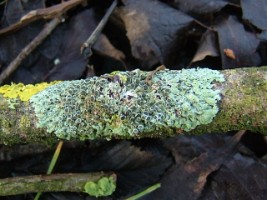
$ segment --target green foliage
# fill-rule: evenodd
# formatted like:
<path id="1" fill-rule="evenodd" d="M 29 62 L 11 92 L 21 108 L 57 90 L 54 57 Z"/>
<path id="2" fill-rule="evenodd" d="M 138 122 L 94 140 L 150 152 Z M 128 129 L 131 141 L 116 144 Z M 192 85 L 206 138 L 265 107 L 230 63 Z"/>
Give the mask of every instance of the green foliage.
<path id="1" fill-rule="evenodd" d="M 218 70 L 200 69 L 187 69 L 179 71 L 173 70 L 163 70 L 158 72 L 152 76 L 151 84 L 146 83 L 146 79 L 150 72 L 136 70 L 129 72 L 118 72 L 84 80 L 69 81 L 65 81 L 49 87 L 41 92 L 31 97 L 30 101 L 35 111 L 38 121 L 38 127 L 42 128 L 46 128 L 48 132 L 54 132 L 58 137 L 66 139 L 75 138 L 83 139 L 110 138 L 118 136 L 133 136 L 142 133 L 164 130 L 171 128 L 177 128 L 185 131 L 189 131 L 201 124 L 207 124 L 211 122 L 219 110 L 217 104 L 220 99 L 220 90 L 214 88 L 214 82 L 224 82 L 224 77 Z"/>
<path id="2" fill-rule="evenodd" d="M 84 188 L 86 193 L 90 194 L 89 195 L 97 197 L 101 197 L 110 195 L 114 192 L 116 188 L 116 184 L 114 178 L 112 177 L 106 178 L 108 177 L 103 177 L 96 182 L 90 181 L 85 184 Z"/>

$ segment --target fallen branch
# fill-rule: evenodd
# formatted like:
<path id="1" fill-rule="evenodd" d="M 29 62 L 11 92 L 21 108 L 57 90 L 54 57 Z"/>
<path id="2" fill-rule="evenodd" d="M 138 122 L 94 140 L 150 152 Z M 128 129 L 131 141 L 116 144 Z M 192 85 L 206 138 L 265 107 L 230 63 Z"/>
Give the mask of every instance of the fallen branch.
<path id="1" fill-rule="evenodd" d="M 92 191 L 92 194 L 90 189 L 90 185 L 97 185 L 98 181 L 105 177 L 110 178 L 111 177 L 114 182 L 107 182 L 107 184 L 112 184 L 116 187 L 116 174 L 106 173 L 99 172 L 101 173 L 75 173 L 63 174 L 41 175 L 27 176 L 23 177 L 19 177 L 0 179 L 0 196 L 16 195 L 21 194 L 43 192 L 61 192 L 65 191 L 70 192 L 85 192 L 92 196 L 108 196 L 113 191 L 108 190 L 108 185 L 105 185 L 107 190 L 105 194 L 101 195 L 101 191 Z M 100 192 L 99 195 L 97 195 L 97 192 Z"/>
<path id="2" fill-rule="evenodd" d="M 14 85 L 0 87 L 0 135 L 0 143 L 11 144 L 27 142 L 48 143 L 61 139 L 74 140 L 97 139 L 110 139 L 115 138 L 126 139 L 148 137 L 168 137 L 178 134 L 195 133 L 225 132 L 233 130 L 247 130 L 267 134 L 267 67 L 242 68 L 222 71 L 204 69 L 188 69 L 179 71 L 173 70 L 163 70 L 151 72 L 145 72 L 138 70 L 130 72 L 117 72 L 84 80 L 68 81 L 61 82 L 46 88 L 47 84 L 39 84 L 35 86 Z"/>

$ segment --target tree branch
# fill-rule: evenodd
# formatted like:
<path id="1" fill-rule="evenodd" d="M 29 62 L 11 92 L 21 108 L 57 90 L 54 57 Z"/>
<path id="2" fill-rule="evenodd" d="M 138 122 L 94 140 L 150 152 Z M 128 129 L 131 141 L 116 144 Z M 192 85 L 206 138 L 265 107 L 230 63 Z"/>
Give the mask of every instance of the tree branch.
<path id="1" fill-rule="evenodd" d="M 194 133 L 226 132 L 233 130 L 247 130 L 267 134 L 267 67 L 255 67 L 253 68 L 243 68 L 219 71 L 206 69 L 187 69 L 179 71 L 173 70 L 162 70 L 154 73 L 137 70 L 130 72 L 117 72 L 84 80 L 66 81 L 47 87 L 47 84 L 39 84 L 35 86 L 13 85 L 0 87 L 0 143 L 11 144 L 29 142 L 50 143 L 60 139 L 84 140 L 89 139 L 110 139 L 115 138 L 126 139 L 148 137 L 168 137 L 178 134 Z M 148 76 L 151 80 L 149 85 L 146 81 Z"/>
<path id="2" fill-rule="evenodd" d="M 19 177 L 0 179 L 0 185 L 1 189 L 0 192 L 0 196 L 16 195 L 21 194 L 29 193 L 46 192 L 58 192 L 62 191 L 75 192 L 86 192 L 85 187 L 86 183 L 90 182 L 95 183 L 104 177 L 112 177 L 115 185 L 116 179 L 116 174 L 98 172 L 100 173 L 75 173 L 63 174 L 41 175 L 36 175 L 23 177 Z"/>

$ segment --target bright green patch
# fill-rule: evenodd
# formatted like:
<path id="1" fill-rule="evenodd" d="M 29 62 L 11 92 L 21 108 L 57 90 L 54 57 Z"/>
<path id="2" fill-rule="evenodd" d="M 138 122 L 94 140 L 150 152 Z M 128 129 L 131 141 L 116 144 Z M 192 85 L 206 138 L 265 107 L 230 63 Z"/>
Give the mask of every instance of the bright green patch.
<path id="1" fill-rule="evenodd" d="M 59 82 L 60 81 L 53 81 L 55 82 L 47 83 L 42 83 L 34 85 L 31 84 L 25 85 L 21 83 L 16 84 L 12 83 L 11 85 L 5 85 L 1 87 L 0 88 L 0 94 L 1 94 L 6 98 L 15 99 L 17 98 L 21 100 L 22 101 L 28 101 L 32 96 L 48 87 L 49 86 L 53 85 Z"/>
<path id="2" fill-rule="evenodd" d="M 87 193 L 92 196 L 99 197 L 108 196 L 112 194 L 115 191 L 116 187 L 116 183 L 113 177 L 112 176 L 110 177 L 104 177 L 95 182 L 91 181 L 87 182 L 84 187 L 86 193 Z"/>

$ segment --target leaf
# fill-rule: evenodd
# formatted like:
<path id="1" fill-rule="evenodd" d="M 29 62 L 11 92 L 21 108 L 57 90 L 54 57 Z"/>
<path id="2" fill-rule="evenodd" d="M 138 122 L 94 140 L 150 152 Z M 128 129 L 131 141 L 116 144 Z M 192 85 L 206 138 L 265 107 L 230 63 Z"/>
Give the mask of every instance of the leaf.
<path id="1" fill-rule="evenodd" d="M 120 9 L 118 13 L 121 19 L 125 24 L 127 32 L 127 37 L 129 38 L 131 45 L 131 50 L 134 57 L 142 61 L 142 66 L 150 67 L 160 62 L 163 63 L 167 62 L 167 58 L 170 50 L 174 45 L 176 40 L 181 39 L 184 34 L 185 28 L 189 26 L 193 19 L 189 16 L 162 3 L 162 2 L 153 0 L 143 1 L 128 0 L 124 1 L 125 6 Z"/>
<path id="2" fill-rule="evenodd" d="M 216 12 L 220 10 L 225 6 L 226 6 L 228 2 L 221 0 L 189 0 L 183 1 L 185 0 L 175 0 L 174 3 L 174 5 L 182 11 L 186 12 L 187 13 L 208 14 L 206 13 L 210 14 Z"/>
<path id="3" fill-rule="evenodd" d="M 80 52 L 81 45 L 83 44 L 93 31 L 96 26 L 97 26 L 97 22 L 94 17 L 94 12 L 92 9 L 88 9 L 81 12 L 75 16 L 71 18 L 67 26 L 62 45 L 61 45 L 59 54 L 58 54 L 57 58 L 59 62 L 49 74 L 46 79 L 46 81 L 59 80 L 73 80 L 81 77 L 86 68 L 87 61 Z"/>
<path id="4" fill-rule="evenodd" d="M 39 32 L 43 24 L 44 23 L 40 21 L 38 22 L 26 27 L 23 29 L 16 32 L 15 33 L 0 37 L 0 60 L 3 65 L 7 66 L 18 54 Z M 28 11 L 33 9 L 42 8 L 44 5 L 43 1 L 34 0 L 29 3 L 23 3 L 23 1 L 9 0 L 11 1 L 7 1 L 6 9 L 4 14 L 5 16 L 1 22 L 1 28 L 8 26 L 18 21 L 19 21 L 20 17 L 27 13 Z M 39 52 L 34 52 L 36 53 L 29 55 L 25 61 L 24 59 L 23 66 L 29 66 L 38 59 Z"/>
<path id="5" fill-rule="evenodd" d="M 208 56 L 215 57 L 219 56 L 218 46 L 216 43 L 216 36 L 214 32 L 208 30 L 203 34 L 199 44 L 198 49 L 192 61 L 193 62 L 195 62 L 203 60 Z"/>
<path id="6" fill-rule="evenodd" d="M 123 71 L 126 69 L 125 58 L 125 54 L 112 45 L 109 39 L 103 34 L 101 34 L 94 45 L 93 46 L 93 54 L 90 58 L 90 64 L 94 66 L 95 66 L 94 71 L 96 75 L 101 75 L 106 73 L 110 73 L 114 71 Z"/>
<path id="7" fill-rule="evenodd" d="M 222 65 L 223 69 L 239 67 L 254 66 L 258 65 L 261 61 L 259 55 L 256 51 L 260 41 L 257 38 L 255 34 L 248 32 L 244 29 L 243 25 L 239 23 L 235 17 L 231 16 L 225 19 L 224 19 L 216 26 L 218 33 L 220 52 L 222 61 Z M 224 52 L 225 49 L 231 49 L 234 53 L 236 59 L 229 58 Z"/>
<path id="8" fill-rule="evenodd" d="M 45 74 L 47 74 L 51 67 L 51 59 L 54 59 L 59 50 L 59 46 L 62 41 L 62 28 L 64 25 L 58 27 L 46 38 L 38 48 L 29 55 L 25 59 L 14 73 L 11 78 L 12 81 L 17 82 L 32 83 L 37 82 L 41 82 Z M 5 35 L 0 37 L 0 63 L 2 64 L 3 68 L 8 66 L 17 56 L 21 50 L 29 44 L 44 27 L 44 21 L 40 20 L 21 29 L 16 31 L 11 34 Z M 7 1 L 7 5 L 5 11 L 5 15 L 2 22 L 1 26 L 7 26 L 15 23 L 19 21 L 21 17 L 30 11 L 35 9 L 44 8 L 44 1 L 35 0 L 31 1 L 17 1 L 11 0 Z"/>
<path id="9" fill-rule="evenodd" d="M 202 199 L 214 199 L 214 195 L 218 199 L 243 199 L 241 200 L 259 199 L 257 200 L 265 199 L 267 194 L 267 166 L 261 161 L 252 156 L 247 156 L 236 152 L 228 161 L 224 163 L 220 170 L 212 177 L 210 185 L 204 193 Z"/>
<path id="10" fill-rule="evenodd" d="M 241 4 L 243 15 L 243 19 L 247 20 L 248 21 L 252 24 L 258 28 L 262 30 L 262 32 L 260 35 L 261 38 L 267 40 L 267 18 L 267 14 L 266 9 L 267 11 L 267 5 L 266 0 L 257 0 L 256 4 L 254 0 L 241 0 Z"/>
<path id="11" fill-rule="evenodd" d="M 117 60 L 119 60 L 121 61 L 125 59 L 125 56 L 123 52 L 117 49 L 111 44 L 109 40 L 106 36 L 107 35 L 101 34 L 96 42 L 92 48 L 100 52 Z"/>
<path id="12" fill-rule="evenodd" d="M 227 157 L 233 153 L 234 147 L 240 138 L 232 137 L 234 138 L 224 137 L 218 134 L 209 135 L 189 136 L 179 136 L 166 140 L 165 143 L 166 147 L 171 150 L 176 162 L 164 175 L 160 182 L 161 182 L 161 188 L 148 195 L 143 199 L 198 199 L 206 185 L 207 179 L 214 171 L 218 170 L 220 166 L 224 163 Z"/>
<path id="13" fill-rule="evenodd" d="M 10 25 L 15 23 L 19 21 L 21 18 L 23 16 L 29 12 L 36 9 L 45 7 L 45 3 L 44 0 L 37 0 L 25 1 L 9 0 L 8 2 L 7 0 L 6 8 L 4 14 L 6 21 L 7 25 Z"/>

